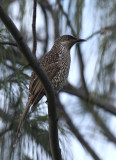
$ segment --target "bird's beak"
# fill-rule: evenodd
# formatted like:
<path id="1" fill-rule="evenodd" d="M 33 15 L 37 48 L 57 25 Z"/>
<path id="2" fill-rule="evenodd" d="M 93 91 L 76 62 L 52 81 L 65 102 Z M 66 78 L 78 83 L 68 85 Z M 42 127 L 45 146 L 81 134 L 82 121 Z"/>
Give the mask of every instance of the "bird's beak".
<path id="1" fill-rule="evenodd" d="M 81 42 L 85 42 L 87 40 L 83 39 L 74 38 L 73 40 L 73 44 L 76 44 L 74 43 L 80 44 Z"/>
<path id="2" fill-rule="evenodd" d="M 81 43 L 82 42 L 87 41 L 84 39 L 73 38 L 70 45 L 69 50 L 74 44 L 78 44 L 77 45 Z"/>
<path id="3" fill-rule="evenodd" d="M 84 42 L 87 40 L 83 39 L 76 39 L 75 43 L 79 43 L 78 44 L 82 42 Z"/>

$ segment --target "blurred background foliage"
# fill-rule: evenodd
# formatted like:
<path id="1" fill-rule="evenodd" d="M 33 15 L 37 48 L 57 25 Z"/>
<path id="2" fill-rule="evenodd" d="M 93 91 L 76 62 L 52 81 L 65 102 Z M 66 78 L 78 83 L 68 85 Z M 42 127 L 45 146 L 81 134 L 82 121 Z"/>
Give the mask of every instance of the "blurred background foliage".
<path id="1" fill-rule="evenodd" d="M 102 105 L 108 106 L 109 104 L 115 107 L 116 99 L 116 31 L 116 0 L 96 0 L 92 1 L 88 0 L 37 0 L 37 22 L 36 27 L 37 45 L 36 56 L 39 58 L 50 49 L 55 39 L 61 35 L 66 34 L 70 34 L 84 38 L 88 38 L 87 42 L 79 46 L 73 48 L 71 52 L 72 62 L 68 81 L 66 85 L 59 94 L 58 116 L 59 118 L 59 136 L 62 155 L 64 159 L 68 160 L 72 159 L 76 160 L 91 159 L 96 159 L 82 141 L 81 139 L 85 139 L 89 147 L 93 149 L 99 159 L 107 160 L 116 157 L 116 120 L 115 115 L 106 111 Z M 51 159 L 51 154 L 49 144 L 47 106 L 45 97 L 40 101 L 36 110 L 30 115 L 28 115 L 15 151 L 12 148 L 13 141 L 16 133 L 17 126 L 27 101 L 29 78 L 31 74 L 31 69 L 28 63 L 23 56 L 15 43 L 13 38 L 0 20 L 0 160 L 12 159 L 29 160 Z M 2 5 L 15 24 L 21 32 L 26 42 L 32 50 L 33 43 L 32 26 L 33 1 L 29 0 L 0 0 Z M 73 127 L 80 133 L 80 137 L 74 130 Z M 104 150 L 100 151 L 102 147 Z M 91 100 L 94 98 L 94 102 Z"/>

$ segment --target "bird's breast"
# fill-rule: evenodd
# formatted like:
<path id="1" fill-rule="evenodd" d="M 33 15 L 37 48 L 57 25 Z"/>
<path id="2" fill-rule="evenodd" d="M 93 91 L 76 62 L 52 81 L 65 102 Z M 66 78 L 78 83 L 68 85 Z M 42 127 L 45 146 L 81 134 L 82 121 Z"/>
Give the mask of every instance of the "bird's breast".
<path id="1" fill-rule="evenodd" d="M 67 52 L 63 54 L 59 54 L 58 64 L 59 68 L 57 73 L 55 77 L 53 78 L 52 82 L 53 86 L 55 89 L 56 90 L 60 90 L 65 84 L 69 73 L 70 65 L 70 60 L 71 62 L 70 57 L 70 53 L 67 53 Z"/>

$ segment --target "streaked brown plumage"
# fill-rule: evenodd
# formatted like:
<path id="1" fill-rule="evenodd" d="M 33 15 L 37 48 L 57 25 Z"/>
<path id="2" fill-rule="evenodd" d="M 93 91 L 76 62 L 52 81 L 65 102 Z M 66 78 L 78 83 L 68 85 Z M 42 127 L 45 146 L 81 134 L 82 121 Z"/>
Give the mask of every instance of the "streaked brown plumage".
<path id="1" fill-rule="evenodd" d="M 79 43 L 84 41 L 83 39 L 79 39 L 75 38 L 72 36 L 68 35 L 64 35 L 64 36 L 59 37 L 55 42 L 51 50 L 40 59 L 40 61 L 39 61 L 42 67 L 47 74 L 52 83 L 53 88 L 57 91 L 61 89 L 64 85 L 67 79 L 69 71 L 70 65 L 70 50 L 72 46 L 76 43 Z M 32 72 L 32 73 L 29 86 L 29 94 L 28 101 L 19 124 L 16 135 L 16 139 L 14 145 L 15 146 L 18 137 L 25 118 L 27 113 L 29 110 L 29 108 L 35 106 L 38 102 L 44 95 L 45 94 L 44 89 L 44 88 L 38 77 L 35 73 L 36 72 Z"/>

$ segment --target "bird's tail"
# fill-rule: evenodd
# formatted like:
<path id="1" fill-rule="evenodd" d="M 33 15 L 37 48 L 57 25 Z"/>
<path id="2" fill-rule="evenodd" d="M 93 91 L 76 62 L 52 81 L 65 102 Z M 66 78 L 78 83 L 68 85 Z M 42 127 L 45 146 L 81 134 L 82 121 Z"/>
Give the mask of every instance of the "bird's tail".
<path id="1" fill-rule="evenodd" d="M 28 101 L 25 108 L 20 121 L 18 127 L 16 134 L 15 140 L 13 144 L 13 147 L 16 147 L 17 141 L 20 135 L 21 129 L 23 125 L 25 119 L 28 111 L 29 111 L 31 104 L 31 99 L 29 100 Z"/>
<path id="2" fill-rule="evenodd" d="M 14 147 L 16 147 L 16 144 L 18 139 L 20 135 L 21 129 L 23 125 L 25 119 L 28 111 L 29 111 L 30 107 L 32 107 L 31 110 L 30 114 L 31 113 L 32 113 L 35 108 L 35 106 L 38 102 L 44 95 L 45 93 L 43 89 L 43 86 L 42 86 L 37 94 L 33 95 L 34 96 L 29 98 L 25 108 L 24 110 L 20 121 L 18 127 L 16 134 L 15 140 L 13 146 Z"/>

